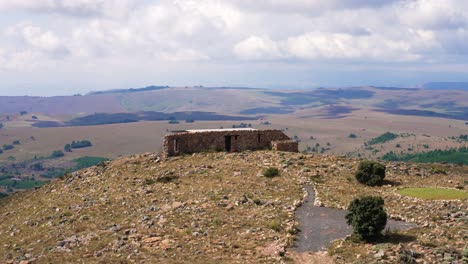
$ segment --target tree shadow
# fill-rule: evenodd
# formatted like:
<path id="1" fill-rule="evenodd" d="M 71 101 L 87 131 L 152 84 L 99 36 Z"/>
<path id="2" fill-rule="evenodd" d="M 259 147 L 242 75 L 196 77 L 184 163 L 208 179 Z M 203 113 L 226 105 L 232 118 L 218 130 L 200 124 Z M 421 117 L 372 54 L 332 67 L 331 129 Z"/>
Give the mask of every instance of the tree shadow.
<path id="1" fill-rule="evenodd" d="M 387 243 L 394 244 L 407 243 L 415 241 L 417 239 L 416 236 L 405 234 L 398 233 L 394 232 L 389 232 L 384 235 L 383 235 L 374 241 L 374 243 L 378 244 L 379 243 Z"/>
<path id="2" fill-rule="evenodd" d="M 382 181 L 379 185 L 379 186 L 388 185 L 395 186 L 399 186 L 403 183 L 397 181 L 389 180 L 382 180 Z"/>

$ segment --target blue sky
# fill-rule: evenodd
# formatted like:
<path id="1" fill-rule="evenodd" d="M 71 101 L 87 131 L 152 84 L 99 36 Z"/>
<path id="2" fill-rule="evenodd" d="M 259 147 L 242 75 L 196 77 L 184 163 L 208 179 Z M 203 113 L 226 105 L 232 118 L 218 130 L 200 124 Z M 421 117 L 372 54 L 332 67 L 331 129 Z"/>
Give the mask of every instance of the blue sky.
<path id="1" fill-rule="evenodd" d="M 140 0 L 0 0 L 0 95 L 64 95 L 99 90 L 157 85 L 182 85 L 273 87 L 299 88 L 303 87 L 372 85 L 391 86 L 415 86 L 432 81 L 468 81 L 468 0 L 326 0 Z"/>

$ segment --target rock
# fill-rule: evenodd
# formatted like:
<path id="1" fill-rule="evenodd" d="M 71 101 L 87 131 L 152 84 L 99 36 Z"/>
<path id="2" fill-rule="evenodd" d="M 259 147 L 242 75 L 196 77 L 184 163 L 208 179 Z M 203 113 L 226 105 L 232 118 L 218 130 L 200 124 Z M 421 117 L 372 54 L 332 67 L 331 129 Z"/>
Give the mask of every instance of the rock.
<path id="1" fill-rule="evenodd" d="M 385 253 L 382 249 L 380 250 L 375 254 L 374 253 L 374 258 L 379 259 L 383 259 L 385 255 Z"/>

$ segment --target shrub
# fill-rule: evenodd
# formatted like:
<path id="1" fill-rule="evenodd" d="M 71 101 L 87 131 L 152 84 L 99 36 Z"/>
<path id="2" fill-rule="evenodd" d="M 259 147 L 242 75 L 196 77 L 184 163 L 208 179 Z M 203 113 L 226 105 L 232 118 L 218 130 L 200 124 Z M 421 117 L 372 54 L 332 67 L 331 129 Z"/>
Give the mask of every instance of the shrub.
<path id="1" fill-rule="evenodd" d="M 385 228 L 387 221 L 387 214 L 384 209 L 384 201 L 381 197 L 365 196 L 367 197 L 358 198 L 354 199 L 348 206 L 348 212 L 345 217 L 348 225 L 352 225 L 353 229 L 353 235 L 354 235 L 361 240 L 366 241 L 372 241 L 381 236 L 381 231 Z"/>
<path id="2" fill-rule="evenodd" d="M 263 172 L 263 176 L 268 177 L 266 178 L 271 178 L 275 177 L 279 175 L 279 170 L 277 168 L 273 167 L 268 167 L 270 168 L 266 168 Z"/>
<path id="3" fill-rule="evenodd" d="M 11 145 L 4 144 L 3 146 L 3 150 L 10 150 L 14 148 L 14 147 L 15 146 Z"/>
<path id="4" fill-rule="evenodd" d="M 71 144 L 66 144 L 64 147 L 64 151 L 68 152 L 72 152 Z"/>
<path id="5" fill-rule="evenodd" d="M 277 220 L 273 220 L 269 222 L 268 223 L 268 227 L 273 230 L 277 232 L 279 232 L 281 229 L 281 223 Z"/>
<path id="6" fill-rule="evenodd" d="M 382 164 L 374 161 L 369 161 L 365 160 L 360 163 L 357 170 L 355 174 L 356 179 L 361 183 L 365 184 L 369 186 L 374 186 L 382 183 L 382 182 L 385 177 L 385 169 L 386 171 L 385 165 Z"/>
<path id="7" fill-rule="evenodd" d="M 11 143 L 14 145 L 19 145 L 22 143 L 18 140 L 16 140 Z"/>
<path id="8" fill-rule="evenodd" d="M 352 133 L 348 135 L 348 138 L 357 138 L 357 135 L 356 135 Z"/>
<path id="9" fill-rule="evenodd" d="M 60 150 L 56 150 L 52 152 L 51 157 L 52 158 L 57 158 L 62 157 L 64 156 L 64 152 Z"/>
<path id="10" fill-rule="evenodd" d="M 72 141 L 71 145 L 70 143 L 71 148 L 80 148 L 91 147 L 92 145 L 92 143 L 88 140 L 83 140 L 79 141 Z"/>

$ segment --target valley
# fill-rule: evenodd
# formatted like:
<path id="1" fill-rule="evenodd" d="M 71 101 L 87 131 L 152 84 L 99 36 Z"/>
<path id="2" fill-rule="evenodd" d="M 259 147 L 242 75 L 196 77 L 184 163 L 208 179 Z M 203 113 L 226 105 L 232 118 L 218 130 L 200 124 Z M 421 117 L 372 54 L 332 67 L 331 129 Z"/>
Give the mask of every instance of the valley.
<path id="1" fill-rule="evenodd" d="M 460 140 L 459 136 L 468 135 L 468 126 L 466 118 L 459 118 L 467 115 L 468 92 L 397 88 L 359 87 L 352 88 L 304 90 L 295 91 L 236 88 L 168 87 L 155 89 L 148 88 L 93 93 L 82 96 L 40 98 L 36 97 L 1 97 L 4 103 L 0 107 L 4 111 L 14 110 L 18 112 L 0 114 L 0 146 L 12 146 L 0 153 L 0 162 L 3 169 L 3 182 L 0 187 L 5 194 L 22 188 L 14 188 L 12 180 L 33 180 L 27 187 L 33 187 L 73 169 L 76 158 L 90 157 L 96 160 L 111 159 L 135 153 L 160 151 L 164 135 L 173 130 L 212 128 L 224 128 L 248 126 L 260 129 L 280 129 L 299 142 L 300 151 L 317 154 L 367 158 L 415 158 L 407 156 L 437 150 L 456 149 L 467 146 L 467 140 Z M 75 149 L 70 152 L 64 151 L 64 145 L 76 140 L 90 140 L 92 147 Z M 368 144 L 385 133 L 396 135 L 391 140 Z M 459 153 L 455 162 L 468 158 L 468 153 Z M 64 156 L 50 157 L 56 151 L 62 151 Z M 34 171 L 31 166 L 40 166 L 41 171 Z M 419 97 L 416 105 L 410 103 L 415 97 Z M 68 109 L 62 113 L 60 105 Z M 152 107 L 147 107 L 150 100 Z M 21 144 L 14 145 L 15 140 Z M 170 112 L 155 112 L 163 110 Z"/>

